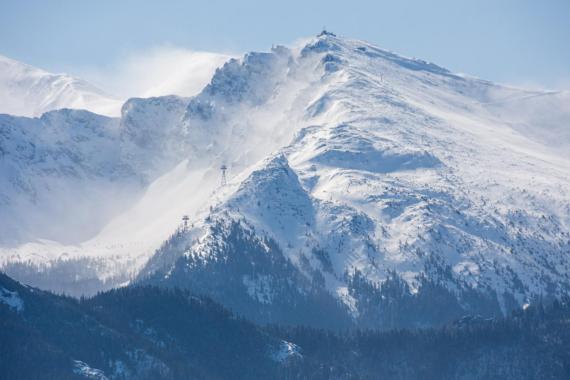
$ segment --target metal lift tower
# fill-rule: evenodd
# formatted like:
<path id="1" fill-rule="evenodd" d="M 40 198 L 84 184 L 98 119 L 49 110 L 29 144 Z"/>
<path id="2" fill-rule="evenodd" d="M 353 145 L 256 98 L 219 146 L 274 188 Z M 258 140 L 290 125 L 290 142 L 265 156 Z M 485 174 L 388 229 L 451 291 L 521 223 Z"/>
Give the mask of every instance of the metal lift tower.
<path id="1" fill-rule="evenodd" d="M 227 185 L 227 179 L 226 175 L 227 167 L 225 164 L 220 167 L 221 173 L 221 186 L 223 186 Z"/>

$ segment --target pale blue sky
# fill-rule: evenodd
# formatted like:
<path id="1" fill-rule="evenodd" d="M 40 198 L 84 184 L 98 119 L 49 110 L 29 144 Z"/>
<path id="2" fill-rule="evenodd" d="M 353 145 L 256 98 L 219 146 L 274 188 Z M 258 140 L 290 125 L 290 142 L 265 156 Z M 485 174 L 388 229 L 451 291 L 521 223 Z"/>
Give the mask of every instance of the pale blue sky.
<path id="1" fill-rule="evenodd" d="M 82 66 L 108 66 L 131 52 L 167 44 L 191 49 L 239 53 L 252 50 L 265 50 L 275 43 L 287 43 L 316 33 L 324 26 L 338 34 L 353 38 L 364 39 L 404 55 L 430 60 L 450 69 L 505 83 L 537 85 L 547 87 L 570 88 L 570 0 L 491 0 L 463 1 L 459 0 L 403 1 L 303 1 L 293 0 L 276 2 L 264 1 L 99 0 L 95 1 L 77 0 L 0 0 L 0 53 L 7 56 L 53 71 L 78 71 Z"/>

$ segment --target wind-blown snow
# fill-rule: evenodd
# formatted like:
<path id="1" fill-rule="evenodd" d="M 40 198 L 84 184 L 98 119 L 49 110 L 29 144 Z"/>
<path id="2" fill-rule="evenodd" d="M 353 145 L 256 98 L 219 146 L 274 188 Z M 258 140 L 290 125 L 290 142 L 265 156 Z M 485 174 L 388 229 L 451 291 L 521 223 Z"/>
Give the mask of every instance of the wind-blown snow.
<path id="1" fill-rule="evenodd" d="M 86 78 L 91 78 L 103 88 L 116 94 L 127 97 L 153 97 L 171 95 L 186 96 L 193 96 L 197 94 L 207 85 L 216 69 L 222 65 L 231 58 L 229 55 L 209 52 L 193 51 L 176 47 L 165 46 L 139 52 L 134 52 L 123 58 L 106 70 L 92 73 L 88 72 L 84 74 Z"/>

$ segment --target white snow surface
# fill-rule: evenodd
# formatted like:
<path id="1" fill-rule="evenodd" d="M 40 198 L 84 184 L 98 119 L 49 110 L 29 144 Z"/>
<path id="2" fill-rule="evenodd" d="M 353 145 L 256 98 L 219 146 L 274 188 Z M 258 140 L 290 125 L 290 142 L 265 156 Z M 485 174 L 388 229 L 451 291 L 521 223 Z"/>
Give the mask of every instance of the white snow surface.
<path id="1" fill-rule="evenodd" d="M 126 94 L 131 96 L 152 97 L 169 95 L 188 96 L 193 96 L 199 93 L 208 83 L 216 69 L 224 64 L 232 56 L 217 53 L 194 51 L 172 47 L 153 49 L 136 54 L 121 62 L 118 67 L 111 73 L 103 74 L 102 87 L 111 89 L 120 94 Z"/>
<path id="2" fill-rule="evenodd" d="M 23 311 L 24 307 L 24 301 L 21 299 L 16 291 L 11 291 L 0 286 L 0 303 L 4 303 L 10 308 L 18 312 Z"/>
<path id="3" fill-rule="evenodd" d="M 115 197 L 84 192 L 85 181 L 65 171 L 78 163 L 61 164 L 62 152 L 50 155 L 44 166 L 59 165 L 58 176 L 64 179 L 61 189 L 42 198 L 42 185 L 30 186 L 37 198 L 14 201 L 21 192 L 0 194 L 0 211 L 10 211 L 12 234 L 25 236 L 15 242 L 2 235 L 0 262 L 40 262 L 46 265 L 63 258 L 94 257 L 106 259 L 99 275 L 104 279 L 126 270 L 135 273 L 179 225 L 182 214 L 191 216 L 192 250 L 208 256 L 208 242 L 216 239 L 208 227 L 209 214 L 247 221 L 259 232 L 272 236 L 295 265 L 304 254 L 314 268 L 322 271 L 330 291 L 351 306 L 343 275 L 358 268 L 370 281 L 383 282 L 389 270 L 396 270 L 415 289 L 418 275 L 427 271 L 425 264 L 436 257 L 451 267 L 455 277 L 471 285 L 513 292 L 521 302 L 533 294 L 559 293 L 570 284 L 570 96 L 568 92 L 532 91 L 508 87 L 469 77 L 457 75 L 431 63 L 402 57 L 361 41 L 322 35 L 297 48 L 277 47 L 266 53 L 253 53 L 231 60 L 215 72 L 210 84 L 194 98 L 169 97 L 131 100 L 123 106 L 121 119 L 99 119 L 75 156 L 80 158 L 82 173 L 92 181 L 102 181 L 101 191 L 117 195 L 118 205 L 107 213 L 98 211 L 95 226 L 70 230 L 70 235 L 42 232 L 50 219 L 37 221 L 41 228 L 25 228 L 28 219 L 36 220 L 34 208 L 53 208 L 64 199 L 71 181 L 85 199 L 73 198 L 76 205 L 103 206 L 92 199 L 110 200 Z M 14 137 L 17 148 L 5 149 L 9 155 L 22 154 L 35 163 L 38 156 L 25 150 L 40 133 L 26 135 Z M 92 170 L 93 163 L 109 154 L 89 155 L 90 148 L 96 151 L 107 146 L 122 167 L 102 165 L 109 170 Z M 19 176 L 38 166 L 20 164 L 24 158 L 15 158 L 9 169 L 2 167 L 1 175 Z M 38 119 L 9 120 L 0 124 L 2 134 L 10 128 L 25 131 L 19 124 L 39 123 Z M 92 212 L 66 204 L 69 221 Z M 331 264 L 329 269 L 311 253 L 319 249 L 329 253 Z M 221 188 L 219 167 L 227 164 L 229 183 Z M 256 297 L 264 285 L 244 279 Z M 51 182 L 54 176 L 44 171 L 37 178 Z M 138 188 L 125 178 L 141 179 Z M 264 300 L 270 300 L 270 290 L 263 289 Z M 68 141 L 66 133 L 56 141 Z M 43 149 L 44 140 L 33 143 Z"/>
<path id="4" fill-rule="evenodd" d="M 64 108 L 83 109 L 104 115 L 113 116 L 119 116 L 123 101 L 107 94 L 84 80 L 79 79 L 66 74 L 53 74 L 9 58 L 0 55 L 0 113 L 31 117 L 39 116 L 48 111 Z"/>
<path id="5" fill-rule="evenodd" d="M 293 343 L 286 341 L 281 341 L 279 348 L 276 352 L 274 352 L 272 356 L 275 361 L 280 362 L 284 362 L 291 359 L 296 358 L 302 358 L 301 350 L 300 347 Z"/>
<path id="6" fill-rule="evenodd" d="M 91 380 L 108 380 L 103 371 L 95 368 L 90 367 L 87 363 L 78 360 L 74 360 L 74 365 L 73 372 L 78 375 Z"/>

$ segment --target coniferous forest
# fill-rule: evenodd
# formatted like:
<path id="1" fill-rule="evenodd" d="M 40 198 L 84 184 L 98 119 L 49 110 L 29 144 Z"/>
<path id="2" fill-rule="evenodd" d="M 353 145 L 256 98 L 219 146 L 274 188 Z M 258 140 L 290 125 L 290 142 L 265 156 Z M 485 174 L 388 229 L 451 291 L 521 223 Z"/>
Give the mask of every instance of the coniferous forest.
<path id="1" fill-rule="evenodd" d="M 5 379 L 173 379 L 192 378 L 215 379 L 490 379 L 557 379 L 570 377 L 570 300 L 557 301 L 547 304 L 539 303 L 499 319 L 468 315 L 439 328 L 388 330 L 327 330 L 298 326 L 256 325 L 233 314 L 209 299 L 178 289 L 163 289 L 151 286 L 136 286 L 109 291 L 90 298 L 77 299 L 53 294 L 22 285 L 4 275 L 0 275 L 1 295 L 5 302 L 0 303 L 0 372 Z"/>

